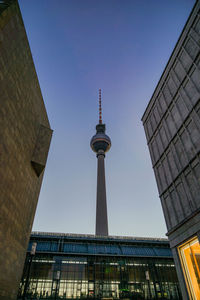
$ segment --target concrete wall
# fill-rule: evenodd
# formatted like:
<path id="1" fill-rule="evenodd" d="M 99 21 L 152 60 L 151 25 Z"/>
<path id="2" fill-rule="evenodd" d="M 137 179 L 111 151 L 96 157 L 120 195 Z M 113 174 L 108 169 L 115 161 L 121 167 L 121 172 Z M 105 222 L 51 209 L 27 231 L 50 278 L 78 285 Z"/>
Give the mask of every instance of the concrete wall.
<path id="1" fill-rule="evenodd" d="M 16 299 L 18 289 L 21 276 L 27 247 L 34 217 L 43 176 L 43 170 L 45 166 L 49 148 L 52 133 L 43 101 L 28 42 L 23 23 L 17 2 L 14 0 L 10 7 L 0 13 L 0 138 L 0 221 L 0 300 Z"/>
<path id="2" fill-rule="evenodd" d="M 197 1 L 179 39 L 152 97 L 142 118 L 157 184 L 167 227 L 171 247 L 175 256 L 176 247 L 181 243 L 197 233 L 200 229 L 200 19 L 199 15 L 200 11 L 200 1 Z M 177 258 L 175 259 L 180 280 L 183 282 L 179 264 Z M 183 296 L 186 297 L 185 288 L 182 283 Z M 195 217 L 195 224 L 190 224 L 194 222 Z"/>

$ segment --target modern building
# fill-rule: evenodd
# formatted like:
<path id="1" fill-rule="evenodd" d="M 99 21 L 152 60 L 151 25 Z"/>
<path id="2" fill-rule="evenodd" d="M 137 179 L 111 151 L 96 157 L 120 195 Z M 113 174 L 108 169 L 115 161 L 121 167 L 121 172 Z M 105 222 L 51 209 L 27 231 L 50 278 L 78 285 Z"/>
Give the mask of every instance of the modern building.
<path id="1" fill-rule="evenodd" d="M 0 134 L 1 138 L 0 149 L 0 201 L 1 205 L 0 214 L 0 300 L 7 300 L 16 299 L 31 231 L 34 216 L 36 208 L 49 148 L 52 133 L 40 89 L 32 57 L 23 22 L 17 1 L 13 0 L 1 0 L 0 3 Z"/>
<path id="2" fill-rule="evenodd" d="M 164 71 L 142 118 L 157 184 L 163 210 L 168 231 L 167 234 L 175 261 L 178 276 L 182 292 L 183 299 L 200 299 L 200 247 L 199 243 L 200 239 L 200 1 L 196 1 L 195 5 L 175 47 Z"/>
<path id="3" fill-rule="evenodd" d="M 26 262 L 20 287 L 18 299 L 23 299 L 25 285 L 27 288 L 26 295 L 26 299 L 131 299 L 138 300 L 145 299 L 182 299 L 180 294 L 178 281 L 171 251 L 167 239 L 136 238 L 111 236 L 107 237 L 90 235 L 66 234 L 38 232 L 33 232 L 30 239 Z M 37 243 L 36 252 L 34 256 L 29 253 L 34 243 Z"/>
<path id="4" fill-rule="evenodd" d="M 109 150 L 111 143 L 110 139 L 105 133 L 105 124 L 102 124 L 101 107 L 101 90 L 99 90 L 99 123 L 96 127 L 97 133 L 91 140 L 91 147 L 97 154 L 98 163 L 97 178 L 96 235 L 65 234 L 34 232 L 31 236 L 26 261 L 18 295 L 18 299 L 132 299 L 181 299 L 177 277 L 171 251 L 167 239 L 134 238 L 128 237 L 120 237 L 108 236 L 108 228 L 106 195 L 104 162 L 105 152 Z"/>

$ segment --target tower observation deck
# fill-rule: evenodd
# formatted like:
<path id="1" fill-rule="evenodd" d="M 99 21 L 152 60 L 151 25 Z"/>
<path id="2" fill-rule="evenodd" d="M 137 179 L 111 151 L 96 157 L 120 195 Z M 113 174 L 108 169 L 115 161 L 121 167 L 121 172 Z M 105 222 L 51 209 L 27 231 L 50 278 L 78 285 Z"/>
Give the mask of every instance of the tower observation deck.
<path id="1" fill-rule="evenodd" d="M 105 124 L 102 124 L 102 120 L 101 97 L 101 89 L 99 89 L 99 124 L 96 125 L 96 133 L 92 138 L 90 144 L 91 147 L 94 152 L 97 153 L 97 158 L 98 162 L 97 169 L 97 188 L 96 211 L 96 230 L 95 234 L 99 236 L 108 236 L 108 225 L 107 208 L 106 191 L 105 172 L 105 168 L 104 163 L 105 153 L 110 149 L 111 145 L 111 141 L 109 137 L 105 134 L 105 128 L 106 130 Z"/>

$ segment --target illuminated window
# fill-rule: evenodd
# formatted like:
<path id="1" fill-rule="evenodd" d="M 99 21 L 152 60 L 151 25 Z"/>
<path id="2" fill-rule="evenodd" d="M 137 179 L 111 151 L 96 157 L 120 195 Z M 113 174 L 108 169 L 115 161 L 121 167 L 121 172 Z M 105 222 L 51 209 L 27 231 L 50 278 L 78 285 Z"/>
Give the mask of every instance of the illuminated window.
<path id="1" fill-rule="evenodd" d="M 179 253 L 184 272 L 184 274 L 191 299 L 195 299 L 196 300 L 200 299 L 200 245 L 198 240 L 197 237 L 195 237 L 179 247 Z"/>

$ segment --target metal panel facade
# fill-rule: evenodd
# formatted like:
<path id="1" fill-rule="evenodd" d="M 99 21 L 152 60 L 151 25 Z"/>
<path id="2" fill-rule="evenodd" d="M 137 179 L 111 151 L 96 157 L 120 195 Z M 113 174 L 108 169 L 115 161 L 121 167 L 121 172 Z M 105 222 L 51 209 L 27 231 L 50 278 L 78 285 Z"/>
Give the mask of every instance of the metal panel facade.
<path id="1" fill-rule="evenodd" d="M 171 247 L 176 249 L 176 246 L 186 240 L 193 235 L 197 234 L 200 229 L 200 121 L 200 14 L 200 2 L 197 1 L 171 56 L 144 114 L 142 119 L 145 131 L 154 171 L 164 214 L 167 226 Z M 182 288 L 184 299 L 188 297 L 183 283 Z M 179 279 L 182 280 L 182 274 L 180 270 Z M 178 255 L 177 257 L 177 264 L 179 264 Z M 173 253 L 177 254 L 177 250 Z"/>

